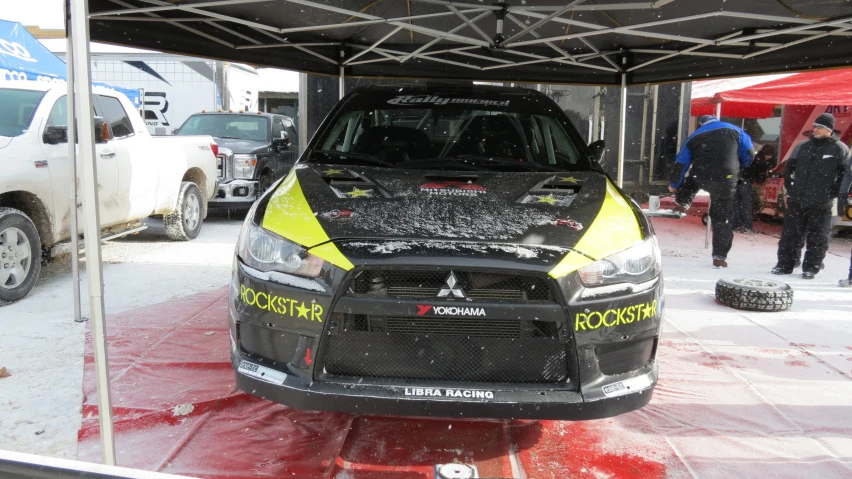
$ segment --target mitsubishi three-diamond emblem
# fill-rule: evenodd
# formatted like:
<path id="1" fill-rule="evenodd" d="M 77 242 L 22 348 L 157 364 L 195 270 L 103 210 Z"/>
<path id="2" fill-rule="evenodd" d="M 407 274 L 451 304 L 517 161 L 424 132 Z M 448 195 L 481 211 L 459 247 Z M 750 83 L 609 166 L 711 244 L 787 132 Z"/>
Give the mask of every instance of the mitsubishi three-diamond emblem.
<path id="1" fill-rule="evenodd" d="M 465 298 L 464 291 L 460 287 L 456 287 L 457 283 L 457 279 L 452 271 L 446 279 L 446 287 L 440 289 L 438 293 L 438 297 L 446 297 L 451 294 L 457 298 Z"/>

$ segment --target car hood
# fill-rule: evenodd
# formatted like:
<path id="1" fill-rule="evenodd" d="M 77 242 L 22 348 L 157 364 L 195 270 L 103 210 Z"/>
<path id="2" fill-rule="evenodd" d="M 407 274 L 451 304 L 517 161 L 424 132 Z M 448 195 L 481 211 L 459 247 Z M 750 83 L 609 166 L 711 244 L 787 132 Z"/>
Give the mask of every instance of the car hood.
<path id="1" fill-rule="evenodd" d="M 2 149 L 8 146 L 11 142 L 13 138 L 0 135 L 0 149 Z"/>
<path id="2" fill-rule="evenodd" d="M 227 148 L 236 154 L 246 154 L 255 153 L 256 150 L 268 148 L 269 143 L 264 141 L 220 138 L 214 136 L 215 141 L 219 147 Z"/>
<path id="3" fill-rule="evenodd" d="M 637 214 L 641 214 L 618 191 L 604 174 L 596 172 L 569 173 L 457 172 L 298 164 L 279 185 L 267 204 L 261 224 L 264 228 L 307 247 L 312 247 L 328 243 L 359 243 L 393 249 L 407 249 L 407 245 L 428 242 L 457 242 L 496 245 L 528 245 L 534 249 L 547 248 L 561 250 L 560 258 L 569 250 L 578 251 L 588 258 L 596 259 L 621 250 L 642 240 L 643 236 Z"/>

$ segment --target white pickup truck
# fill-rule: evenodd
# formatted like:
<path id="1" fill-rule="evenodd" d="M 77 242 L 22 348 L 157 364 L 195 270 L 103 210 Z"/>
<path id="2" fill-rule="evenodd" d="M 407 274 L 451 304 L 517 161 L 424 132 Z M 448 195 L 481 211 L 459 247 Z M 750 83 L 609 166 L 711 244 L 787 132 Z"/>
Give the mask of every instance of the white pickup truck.
<path id="1" fill-rule="evenodd" d="M 57 243 L 70 239 L 71 183 L 71 167 L 68 155 L 66 86 L 60 84 L 41 82 L 0 81 L 0 303 L 21 299 L 31 290 L 39 274 L 41 261 Z M 93 95 L 98 137 L 95 148 L 101 228 L 119 227 L 153 215 L 162 215 L 168 237 L 175 240 L 188 240 L 197 237 L 207 212 L 207 201 L 217 193 L 217 146 L 211 136 L 151 137 L 131 102 L 122 94 L 110 89 L 96 87 Z"/>

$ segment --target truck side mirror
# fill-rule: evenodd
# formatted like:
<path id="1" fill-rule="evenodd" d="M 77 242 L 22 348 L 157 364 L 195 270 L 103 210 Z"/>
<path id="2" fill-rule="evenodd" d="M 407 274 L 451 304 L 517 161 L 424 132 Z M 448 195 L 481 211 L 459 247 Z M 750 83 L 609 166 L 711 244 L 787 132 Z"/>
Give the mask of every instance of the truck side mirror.
<path id="1" fill-rule="evenodd" d="M 606 148 L 605 141 L 601 139 L 591 143 L 588 146 L 592 153 L 594 157 L 597 161 L 600 161 L 604 152 Z"/>
<path id="2" fill-rule="evenodd" d="M 291 141 L 288 132 L 282 130 L 280 134 L 280 138 L 273 138 L 273 146 L 279 151 L 283 151 L 288 150 L 291 146 Z"/>
<path id="3" fill-rule="evenodd" d="M 104 143 L 108 142 L 110 138 L 108 125 L 105 120 L 101 117 L 95 117 L 94 120 L 95 139 L 95 143 Z"/>
<path id="4" fill-rule="evenodd" d="M 43 142 L 47 144 L 55 145 L 56 144 L 67 143 L 68 139 L 67 132 L 67 126 L 47 126 L 43 134 Z"/>

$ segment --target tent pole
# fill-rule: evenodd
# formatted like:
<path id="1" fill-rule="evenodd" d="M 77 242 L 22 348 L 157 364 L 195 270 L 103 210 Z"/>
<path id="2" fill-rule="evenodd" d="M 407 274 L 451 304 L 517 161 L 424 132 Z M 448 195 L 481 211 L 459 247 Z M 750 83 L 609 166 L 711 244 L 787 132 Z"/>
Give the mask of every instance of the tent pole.
<path id="1" fill-rule="evenodd" d="M 80 120 L 77 125 L 80 150 L 79 154 L 83 173 L 84 234 L 87 262 L 87 279 L 92 317 L 94 321 L 94 336 L 93 340 L 97 385 L 97 391 L 101 441 L 103 460 L 106 465 L 115 465 L 116 461 L 106 344 L 106 337 L 101 256 L 99 220 L 99 207 L 95 158 L 95 141 L 93 99 L 91 87 L 88 12 L 88 2 L 84 0 L 71 0 L 70 32 L 73 62 L 74 84 L 80 87 L 76 99 L 76 111 Z"/>
<path id="2" fill-rule="evenodd" d="M 626 74 L 622 72 L 621 79 L 621 98 L 620 113 L 619 136 L 618 162 L 617 179 L 618 186 L 619 188 L 623 187 L 623 169 L 624 163 L 625 141 L 626 123 L 627 97 Z"/>
<path id="3" fill-rule="evenodd" d="M 71 240 L 70 244 L 72 273 L 74 318 L 75 323 L 86 321 L 82 318 L 79 261 L 79 240 L 77 207 L 78 201 L 77 194 L 76 131 L 75 98 L 73 76 L 73 61 L 70 31 L 70 25 L 67 21 L 66 44 L 66 78 L 67 92 L 66 96 L 67 120 L 68 155 L 70 171 L 70 210 L 69 215 Z M 70 11 L 66 3 L 66 17 Z"/>
<path id="4" fill-rule="evenodd" d="M 343 98 L 345 94 L 345 80 L 344 67 L 340 67 L 339 70 L 339 99 Z"/>
<path id="5" fill-rule="evenodd" d="M 721 102 L 720 102 L 716 104 L 716 108 L 715 115 L 718 120 L 721 120 L 722 104 Z"/>

